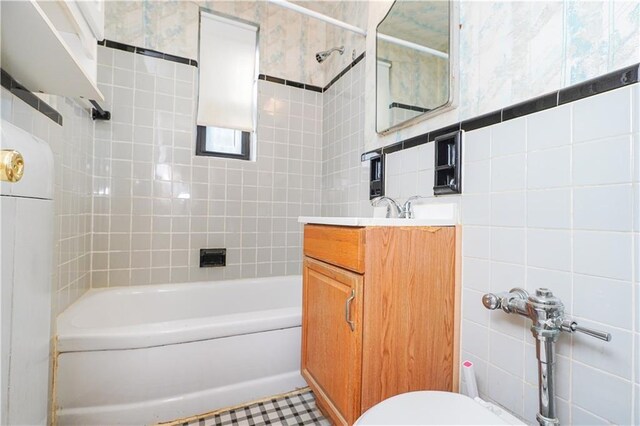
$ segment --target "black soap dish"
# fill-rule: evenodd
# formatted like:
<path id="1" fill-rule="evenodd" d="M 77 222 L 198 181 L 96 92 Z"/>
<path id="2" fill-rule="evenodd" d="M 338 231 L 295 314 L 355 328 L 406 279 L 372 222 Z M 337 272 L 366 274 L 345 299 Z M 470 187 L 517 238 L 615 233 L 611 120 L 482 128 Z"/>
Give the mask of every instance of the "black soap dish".
<path id="1" fill-rule="evenodd" d="M 462 182 L 461 177 L 462 160 L 461 155 L 462 135 L 463 131 L 460 130 L 437 137 L 434 141 L 435 145 L 434 182 L 434 195 L 455 194 L 461 193 Z"/>

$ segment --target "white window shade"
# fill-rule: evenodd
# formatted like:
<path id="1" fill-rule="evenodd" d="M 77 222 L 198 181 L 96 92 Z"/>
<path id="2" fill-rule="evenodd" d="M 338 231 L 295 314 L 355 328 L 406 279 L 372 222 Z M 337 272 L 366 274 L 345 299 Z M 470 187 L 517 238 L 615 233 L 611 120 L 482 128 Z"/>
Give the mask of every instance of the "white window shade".
<path id="1" fill-rule="evenodd" d="M 199 92 L 197 124 L 201 126 L 212 126 L 251 132 L 254 131 L 254 114 L 256 66 L 257 27 L 201 11 L 199 57 Z"/>

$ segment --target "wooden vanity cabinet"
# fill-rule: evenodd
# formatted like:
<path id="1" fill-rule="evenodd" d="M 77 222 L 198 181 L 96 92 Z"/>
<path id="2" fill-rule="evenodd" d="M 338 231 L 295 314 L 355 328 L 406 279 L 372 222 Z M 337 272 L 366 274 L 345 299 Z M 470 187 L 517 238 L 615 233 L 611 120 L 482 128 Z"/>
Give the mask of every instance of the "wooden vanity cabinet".
<path id="1" fill-rule="evenodd" d="M 368 408 L 393 395 L 416 390 L 457 391 L 458 328 L 456 269 L 456 227 L 347 227 L 323 225 L 306 225 L 304 231 L 303 296 L 302 329 L 302 374 L 316 395 L 317 405 L 335 425 L 351 425 Z"/>

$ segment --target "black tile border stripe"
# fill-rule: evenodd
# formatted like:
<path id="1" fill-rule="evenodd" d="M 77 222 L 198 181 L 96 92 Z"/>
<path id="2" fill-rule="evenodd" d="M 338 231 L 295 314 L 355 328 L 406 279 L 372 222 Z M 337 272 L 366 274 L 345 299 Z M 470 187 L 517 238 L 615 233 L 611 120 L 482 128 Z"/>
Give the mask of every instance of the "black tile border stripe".
<path id="1" fill-rule="evenodd" d="M 47 117 L 62 127 L 63 123 L 63 117 L 59 112 L 42 100 L 32 92 L 18 82 L 3 69 L 0 69 L 1 75 L 0 79 L 2 88 L 3 87 L 8 90 L 14 95 L 26 103 L 34 109 Z"/>
<path id="2" fill-rule="evenodd" d="M 346 67 L 324 87 L 317 86 L 280 78 L 264 74 L 259 74 L 259 79 L 270 82 L 303 89 L 321 93 L 325 92 L 342 77 L 366 56 L 364 52 L 354 60 Z M 415 109 L 420 107 L 411 107 Z"/>
<path id="3" fill-rule="evenodd" d="M 475 117 L 464 120 L 442 128 L 436 129 L 400 142 L 396 142 L 381 148 L 363 153 L 360 161 L 367 161 L 378 156 L 395 152 L 431 142 L 437 137 L 458 130 L 471 131 L 562 105 L 639 82 L 640 62 L 628 67 L 608 73 L 590 80 L 530 99 L 526 101 Z"/>
<path id="4" fill-rule="evenodd" d="M 98 41 L 98 45 L 128 52 L 165 60 L 169 61 L 197 67 L 198 65 L 196 60 L 156 51 L 151 49 L 134 46 L 106 39 Z"/>
<path id="5" fill-rule="evenodd" d="M 138 54 L 155 58 L 198 67 L 197 61 L 192 59 L 173 55 L 149 49 L 126 44 L 106 39 L 96 42 L 101 46 Z M 327 91 L 330 87 L 365 57 L 365 51 L 346 67 L 324 87 L 317 86 L 280 78 L 260 73 L 258 79 L 320 93 Z M 415 107 L 409 106 L 412 109 L 421 107 Z"/>
<path id="6" fill-rule="evenodd" d="M 264 80 L 270 82 L 284 85 L 321 93 L 324 92 L 322 88 L 318 86 L 303 83 L 290 80 L 286 80 L 281 78 L 263 74 L 259 74 L 259 80 Z"/>
<path id="7" fill-rule="evenodd" d="M 364 59 L 366 52 L 363 52 L 355 59 L 348 65 L 335 77 L 323 88 L 323 92 L 327 91 L 330 87 L 342 77 L 363 59 Z"/>

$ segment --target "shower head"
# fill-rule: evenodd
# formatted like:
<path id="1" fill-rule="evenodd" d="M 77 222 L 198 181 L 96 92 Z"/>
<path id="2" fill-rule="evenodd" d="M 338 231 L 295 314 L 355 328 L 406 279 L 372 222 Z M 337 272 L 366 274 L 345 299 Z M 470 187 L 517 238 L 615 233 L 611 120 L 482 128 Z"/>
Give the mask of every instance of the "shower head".
<path id="1" fill-rule="evenodd" d="M 344 46 L 339 46 L 341 47 L 336 47 L 325 51 L 316 53 L 316 60 L 320 63 L 321 63 L 327 59 L 327 57 L 331 55 L 334 51 L 338 51 L 341 56 L 344 52 Z"/>

